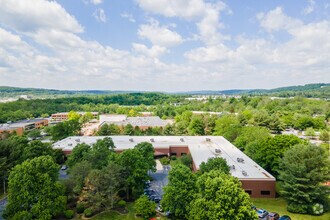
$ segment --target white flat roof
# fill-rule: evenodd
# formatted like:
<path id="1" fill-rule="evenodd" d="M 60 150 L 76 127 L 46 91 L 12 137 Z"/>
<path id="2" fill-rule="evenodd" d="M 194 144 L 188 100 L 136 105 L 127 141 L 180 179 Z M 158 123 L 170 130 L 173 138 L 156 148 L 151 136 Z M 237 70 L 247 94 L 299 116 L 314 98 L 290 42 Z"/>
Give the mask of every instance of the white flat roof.
<path id="1" fill-rule="evenodd" d="M 275 181 L 274 177 L 241 151 L 228 141 L 221 136 L 72 136 L 74 137 L 69 137 L 53 144 L 53 148 L 61 149 L 65 151 L 70 151 L 79 143 L 85 143 L 89 145 L 95 144 L 97 140 L 107 137 L 111 137 L 113 140 L 117 150 L 124 150 L 132 148 L 140 142 L 149 142 L 156 148 L 160 149 L 162 148 L 167 149 L 172 146 L 176 146 L 188 147 L 194 162 L 197 169 L 202 162 L 206 162 L 210 158 L 217 157 L 221 157 L 225 159 L 229 166 L 235 166 L 235 168 L 230 171 L 232 175 L 242 180 L 247 180 L 251 179 L 258 180 L 268 180 Z M 215 149 L 221 150 L 221 153 L 216 153 Z M 238 162 L 238 158 L 245 160 L 242 162 Z M 133 142 L 129 140 L 133 138 Z M 243 174 L 245 170 L 246 175 Z"/>

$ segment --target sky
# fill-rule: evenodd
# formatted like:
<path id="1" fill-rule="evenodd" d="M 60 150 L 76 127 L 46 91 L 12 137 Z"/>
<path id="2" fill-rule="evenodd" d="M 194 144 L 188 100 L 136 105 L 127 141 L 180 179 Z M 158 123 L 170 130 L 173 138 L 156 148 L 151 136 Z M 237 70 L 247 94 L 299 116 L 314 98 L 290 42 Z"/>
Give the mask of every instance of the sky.
<path id="1" fill-rule="evenodd" d="M 130 90 L 175 92 L 180 91 L 273 88 L 292 85 L 330 82 L 330 0 L 239 0 L 218 1 L 214 0 L 59 0 L 54 1 L 38 0 L 0 0 L 0 85 L 5 86 L 75 90 Z"/>

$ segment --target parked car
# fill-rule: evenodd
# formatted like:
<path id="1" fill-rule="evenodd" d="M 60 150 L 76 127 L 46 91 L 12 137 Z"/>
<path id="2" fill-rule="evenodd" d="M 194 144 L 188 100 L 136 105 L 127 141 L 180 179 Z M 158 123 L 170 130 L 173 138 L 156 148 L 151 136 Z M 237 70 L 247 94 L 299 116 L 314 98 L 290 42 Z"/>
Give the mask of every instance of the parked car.
<path id="1" fill-rule="evenodd" d="M 260 219 L 261 218 L 262 219 L 266 217 L 266 215 L 267 217 L 269 213 L 268 212 L 268 211 L 261 209 L 257 209 L 258 218 Z"/>
<path id="2" fill-rule="evenodd" d="M 269 216 L 269 220 L 278 220 L 280 218 L 279 214 L 274 212 L 271 212 L 267 215 Z"/>
<path id="3" fill-rule="evenodd" d="M 68 167 L 65 165 L 64 164 L 61 168 L 61 170 L 66 170 Z"/>
<path id="4" fill-rule="evenodd" d="M 278 219 L 281 220 L 291 220 L 291 218 L 289 216 L 285 215 L 282 216 Z"/>

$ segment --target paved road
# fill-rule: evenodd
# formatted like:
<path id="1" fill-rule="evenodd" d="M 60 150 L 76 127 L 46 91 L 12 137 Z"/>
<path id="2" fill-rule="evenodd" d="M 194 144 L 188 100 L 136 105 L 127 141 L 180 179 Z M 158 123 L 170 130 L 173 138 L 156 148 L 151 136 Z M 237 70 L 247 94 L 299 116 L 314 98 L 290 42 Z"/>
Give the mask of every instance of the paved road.
<path id="1" fill-rule="evenodd" d="M 153 179 L 153 181 L 151 181 L 151 186 L 150 188 L 156 191 L 157 194 L 161 196 L 164 194 L 163 187 L 167 185 L 168 183 L 168 173 L 170 169 L 169 165 L 168 167 L 167 165 L 164 170 L 164 168 L 160 170 L 159 168 L 155 173 L 151 173 L 150 175 Z"/>

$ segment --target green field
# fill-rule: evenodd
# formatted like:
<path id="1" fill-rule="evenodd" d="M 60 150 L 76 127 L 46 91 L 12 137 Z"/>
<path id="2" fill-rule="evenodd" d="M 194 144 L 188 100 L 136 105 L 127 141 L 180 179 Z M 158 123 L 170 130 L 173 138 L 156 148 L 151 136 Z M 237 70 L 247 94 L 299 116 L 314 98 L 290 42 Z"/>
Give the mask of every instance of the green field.
<path id="1" fill-rule="evenodd" d="M 274 199 L 251 199 L 254 205 L 258 208 L 264 209 L 268 211 L 269 212 L 276 212 L 280 214 L 281 215 L 288 215 L 290 216 L 292 220 L 329 220 L 330 218 L 330 214 L 329 212 L 321 216 L 315 216 L 291 213 L 286 210 L 286 201 L 282 198 L 276 198 Z"/>

